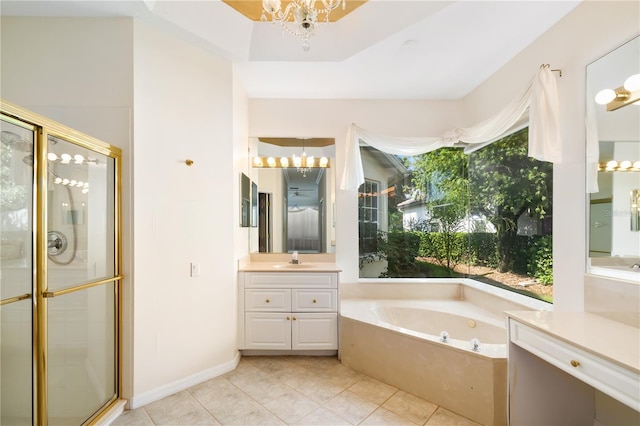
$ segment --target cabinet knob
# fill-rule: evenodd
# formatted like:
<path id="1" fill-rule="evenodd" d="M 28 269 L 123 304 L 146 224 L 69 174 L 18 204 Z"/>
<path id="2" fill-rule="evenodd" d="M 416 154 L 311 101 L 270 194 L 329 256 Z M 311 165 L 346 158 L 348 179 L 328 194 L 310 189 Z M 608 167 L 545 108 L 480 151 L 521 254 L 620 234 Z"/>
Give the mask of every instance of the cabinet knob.
<path id="1" fill-rule="evenodd" d="M 570 363 L 573 367 L 578 367 L 580 364 L 580 362 L 576 360 L 571 360 Z"/>
<path id="2" fill-rule="evenodd" d="M 266 299 L 266 303 L 270 303 L 270 300 L 268 299 Z"/>
<path id="3" fill-rule="evenodd" d="M 293 317 L 293 321 L 297 320 L 296 319 L 296 317 Z"/>
<path id="4" fill-rule="evenodd" d="M 290 320 L 290 317 L 288 316 L 287 315 L 286 320 Z"/>
<path id="5" fill-rule="evenodd" d="M 313 302 L 314 304 L 318 302 L 317 301 L 316 299 L 313 299 Z"/>

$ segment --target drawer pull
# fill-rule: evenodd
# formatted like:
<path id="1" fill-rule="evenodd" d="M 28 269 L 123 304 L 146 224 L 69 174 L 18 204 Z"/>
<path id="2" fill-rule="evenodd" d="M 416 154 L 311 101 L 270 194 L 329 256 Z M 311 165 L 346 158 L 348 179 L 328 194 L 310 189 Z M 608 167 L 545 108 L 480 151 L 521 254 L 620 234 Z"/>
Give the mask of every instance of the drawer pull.
<path id="1" fill-rule="evenodd" d="M 313 302 L 314 304 L 318 302 L 317 301 L 316 299 L 313 299 Z"/>
<path id="2" fill-rule="evenodd" d="M 270 300 L 268 299 L 266 299 L 266 303 L 270 303 Z"/>
<path id="3" fill-rule="evenodd" d="M 580 362 L 576 360 L 571 360 L 570 363 L 573 367 L 578 367 L 580 364 Z"/>

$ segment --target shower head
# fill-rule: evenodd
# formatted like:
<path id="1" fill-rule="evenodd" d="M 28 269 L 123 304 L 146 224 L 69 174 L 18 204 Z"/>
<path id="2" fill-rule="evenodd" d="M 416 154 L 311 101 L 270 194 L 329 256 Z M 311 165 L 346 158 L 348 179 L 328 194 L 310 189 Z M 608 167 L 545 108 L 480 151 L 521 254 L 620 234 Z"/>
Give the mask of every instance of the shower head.
<path id="1" fill-rule="evenodd" d="M 34 162 L 34 158 L 33 154 L 29 154 L 22 158 L 23 163 L 31 167 L 33 167 Z"/>
<path id="2" fill-rule="evenodd" d="M 30 142 L 22 138 L 17 134 L 13 132 L 9 131 L 2 131 L 0 136 L 0 140 L 10 149 L 22 152 L 26 152 L 30 153 L 33 152 L 33 144 Z"/>

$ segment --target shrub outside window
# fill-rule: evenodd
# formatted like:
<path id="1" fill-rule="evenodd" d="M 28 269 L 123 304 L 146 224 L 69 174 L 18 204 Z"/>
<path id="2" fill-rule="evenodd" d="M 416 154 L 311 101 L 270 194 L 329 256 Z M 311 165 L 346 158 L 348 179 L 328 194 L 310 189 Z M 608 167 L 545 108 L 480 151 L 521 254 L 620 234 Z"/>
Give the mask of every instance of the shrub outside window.
<path id="1" fill-rule="evenodd" d="M 465 154 L 459 148 L 443 148 L 420 156 L 398 158 L 405 168 L 394 175 L 403 177 L 400 181 L 382 191 L 379 214 L 386 217 L 385 226 L 378 227 L 376 246 L 371 243 L 372 234 L 361 227 L 361 248 L 360 277 L 467 277 L 552 302 L 552 188 L 553 164 L 527 157 L 528 142 L 525 128 L 470 154 Z M 378 248 L 374 256 L 363 261 L 362 245 Z M 370 162 L 376 156 L 370 156 L 363 164 L 366 177 L 369 170 L 376 170 L 380 166 Z M 376 262 L 380 265 L 377 269 L 366 264 Z M 393 176 L 394 172 L 387 164 L 388 175 Z"/>

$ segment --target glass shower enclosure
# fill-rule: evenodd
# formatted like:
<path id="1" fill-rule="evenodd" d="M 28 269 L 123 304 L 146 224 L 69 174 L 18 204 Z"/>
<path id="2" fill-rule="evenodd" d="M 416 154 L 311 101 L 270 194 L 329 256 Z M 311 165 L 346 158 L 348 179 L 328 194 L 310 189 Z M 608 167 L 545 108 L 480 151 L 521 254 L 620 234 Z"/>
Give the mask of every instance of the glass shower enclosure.
<path id="1" fill-rule="evenodd" d="M 0 425 L 80 425 L 94 420 L 119 398 L 120 311 L 119 304 L 121 280 L 120 237 L 120 150 L 114 147 L 3 101 L 0 132 Z"/>

